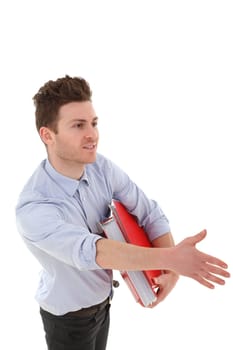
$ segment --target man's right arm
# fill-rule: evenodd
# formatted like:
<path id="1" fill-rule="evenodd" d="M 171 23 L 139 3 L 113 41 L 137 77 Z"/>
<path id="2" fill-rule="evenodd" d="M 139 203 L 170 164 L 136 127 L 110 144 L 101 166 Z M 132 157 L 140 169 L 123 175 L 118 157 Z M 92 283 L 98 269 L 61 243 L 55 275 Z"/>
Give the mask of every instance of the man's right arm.
<path id="1" fill-rule="evenodd" d="M 225 282 L 223 278 L 227 278 L 231 276 L 226 270 L 228 264 L 217 258 L 197 250 L 195 245 L 205 238 L 206 234 L 206 230 L 202 230 L 199 234 L 186 238 L 174 247 L 162 248 L 147 248 L 103 238 L 98 240 L 96 243 L 96 262 L 100 267 L 105 269 L 126 270 L 148 270 L 157 269 L 174 271 L 176 274 L 192 278 L 208 288 L 214 288 L 214 284 L 224 284 Z"/>

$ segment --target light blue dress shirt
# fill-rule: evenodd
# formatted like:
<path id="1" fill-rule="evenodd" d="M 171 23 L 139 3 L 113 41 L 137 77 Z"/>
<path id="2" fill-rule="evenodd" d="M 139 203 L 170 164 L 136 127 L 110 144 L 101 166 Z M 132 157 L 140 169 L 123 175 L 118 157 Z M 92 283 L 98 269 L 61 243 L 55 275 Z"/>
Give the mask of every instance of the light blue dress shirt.
<path id="1" fill-rule="evenodd" d="M 168 220 L 161 209 L 155 201 L 148 199 L 144 193 L 118 166 L 102 155 L 98 154 L 95 163 L 86 165 L 84 174 L 79 181 L 62 175 L 55 170 L 47 160 L 42 161 L 25 186 L 20 194 L 16 209 L 16 222 L 18 230 L 27 246 L 32 253 L 37 259 L 43 268 L 38 288 L 36 294 L 36 299 L 42 308 L 56 315 L 60 315 L 99 303 L 108 297 L 112 292 L 112 271 L 101 268 L 96 262 L 96 241 L 102 238 L 98 223 L 109 216 L 109 205 L 113 199 L 121 201 L 131 213 L 137 216 L 140 224 L 145 228 L 151 241 L 170 230 Z"/>

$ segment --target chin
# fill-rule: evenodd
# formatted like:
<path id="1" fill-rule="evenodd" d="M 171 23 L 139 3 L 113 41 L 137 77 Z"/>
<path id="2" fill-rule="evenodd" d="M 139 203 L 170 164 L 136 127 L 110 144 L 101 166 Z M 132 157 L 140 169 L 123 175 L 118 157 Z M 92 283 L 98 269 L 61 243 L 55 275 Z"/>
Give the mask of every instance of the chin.
<path id="1" fill-rule="evenodd" d="M 93 163 L 96 161 L 96 154 L 94 155 L 87 157 L 85 162 L 86 164 Z"/>

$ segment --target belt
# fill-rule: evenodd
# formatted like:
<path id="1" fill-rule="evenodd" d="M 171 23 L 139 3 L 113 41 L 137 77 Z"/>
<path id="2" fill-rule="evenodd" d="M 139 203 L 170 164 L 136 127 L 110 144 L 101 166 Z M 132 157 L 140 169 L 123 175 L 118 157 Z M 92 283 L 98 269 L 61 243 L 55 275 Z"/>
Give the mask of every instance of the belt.
<path id="1" fill-rule="evenodd" d="M 99 304 L 97 304 L 87 308 L 83 308 L 79 310 L 75 311 L 69 312 L 62 316 L 92 316 L 96 314 L 98 312 L 102 310 L 108 305 L 110 304 L 110 299 L 108 296 L 108 298 Z"/>

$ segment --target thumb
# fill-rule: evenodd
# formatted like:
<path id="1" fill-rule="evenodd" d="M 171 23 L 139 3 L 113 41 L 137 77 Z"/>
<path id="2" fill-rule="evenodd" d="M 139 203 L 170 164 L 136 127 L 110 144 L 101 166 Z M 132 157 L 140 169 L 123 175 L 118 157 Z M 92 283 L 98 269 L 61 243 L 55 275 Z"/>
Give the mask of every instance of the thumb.
<path id="1" fill-rule="evenodd" d="M 153 283 L 154 281 L 155 285 L 160 285 L 163 281 L 163 274 L 162 274 L 158 276 L 153 278 Z"/>
<path id="2" fill-rule="evenodd" d="M 191 237 L 190 238 L 192 244 L 194 245 L 198 243 L 203 240 L 206 236 L 207 234 L 207 230 L 205 229 L 203 230 L 197 234 Z"/>

